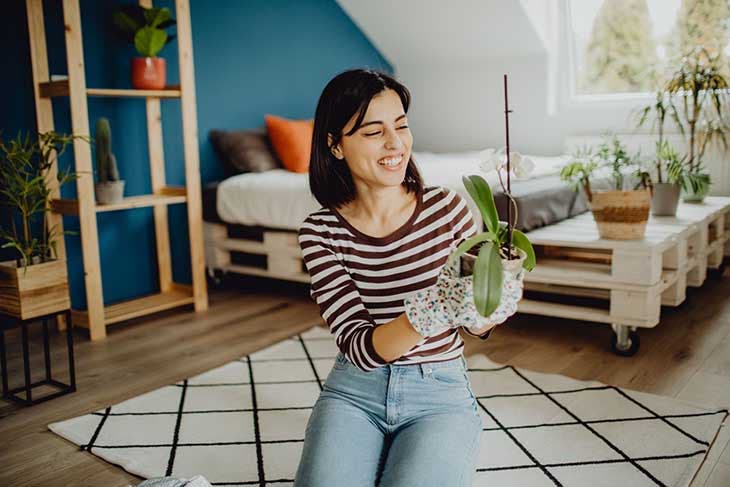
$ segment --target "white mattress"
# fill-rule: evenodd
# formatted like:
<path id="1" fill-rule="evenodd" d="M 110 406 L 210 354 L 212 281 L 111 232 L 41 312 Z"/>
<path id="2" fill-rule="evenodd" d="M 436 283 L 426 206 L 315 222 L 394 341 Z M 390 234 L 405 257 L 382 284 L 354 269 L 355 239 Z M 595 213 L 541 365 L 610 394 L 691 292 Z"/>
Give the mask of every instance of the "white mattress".
<path id="1" fill-rule="evenodd" d="M 271 228 L 297 230 L 308 214 L 322 207 L 310 193 L 307 174 L 294 173 L 283 169 L 278 169 L 264 172 L 239 174 L 223 181 L 219 184 L 217 192 L 217 211 L 222 220 L 228 223 Z M 455 190 L 467 200 L 477 225 L 481 225 L 481 218 L 479 212 L 464 187 L 461 179 L 463 175 L 482 174 L 492 187 L 497 187 L 499 183 L 496 173 L 483 174 L 479 170 L 478 151 L 457 153 L 434 153 L 420 152 L 412 154 L 427 186 L 441 186 Z M 557 174 L 566 161 L 566 156 L 547 157 L 531 156 L 536 166 L 530 178 Z"/>

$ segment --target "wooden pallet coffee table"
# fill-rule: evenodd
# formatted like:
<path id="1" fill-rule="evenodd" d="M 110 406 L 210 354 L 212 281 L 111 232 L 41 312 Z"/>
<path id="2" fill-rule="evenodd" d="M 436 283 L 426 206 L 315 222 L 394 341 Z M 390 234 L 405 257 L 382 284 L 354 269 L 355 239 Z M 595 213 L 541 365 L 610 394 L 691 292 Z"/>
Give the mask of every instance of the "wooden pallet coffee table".
<path id="1" fill-rule="evenodd" d="M 639 350 L 638 328 L 651 328 L 659 324 L 661 305 L 677 306 L 685 300 L 687 286 L 700 287 L 707 277 L 708 268 L 722 273 L 724 255 L 730 255 L 730 197 L 708 197 L 703 204 L 680 204 L 676 217 L 652 217 L 648 222 L 645 239 L 636 241 L 609 240 L 600 238 L 591 214 L 585 213 L 565 221 L 532 231 L 528 235 L 535 248 L 538 258 L 538 266 L 525 277 L 526 297 L 520 303 L 519 312 L 610 324 L 613 330 L 612 350 L 619 355 L 632 356 Z M 555 295 L 573 297 L 558 302 L 554 299 Z M 576 298 L 594 298 L 580 301 Z"/>

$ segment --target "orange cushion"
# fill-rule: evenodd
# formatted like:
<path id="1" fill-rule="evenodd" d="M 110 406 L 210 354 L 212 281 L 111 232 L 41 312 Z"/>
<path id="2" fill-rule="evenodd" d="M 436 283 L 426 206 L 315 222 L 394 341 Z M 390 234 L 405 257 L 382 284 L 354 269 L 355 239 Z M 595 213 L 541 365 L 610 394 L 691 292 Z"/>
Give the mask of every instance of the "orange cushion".
<path id="1" fill-rule="evenodd" d="M 311 147 L 313 131 L 313 120 L 291 120 L 272 115 L 265 115 L 265 122 L 270 140 L 277 155 L 287 170 L 299 173 L 307 173 L 309 168 Z"/>

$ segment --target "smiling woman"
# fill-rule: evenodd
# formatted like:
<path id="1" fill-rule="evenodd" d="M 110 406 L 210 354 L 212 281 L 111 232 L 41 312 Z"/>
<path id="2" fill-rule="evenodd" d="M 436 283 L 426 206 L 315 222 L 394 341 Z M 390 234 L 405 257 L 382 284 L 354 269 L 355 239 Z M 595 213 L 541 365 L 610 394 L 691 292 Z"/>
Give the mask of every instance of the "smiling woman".
<path id="1" fill-rule="evenodd" d="M 464 345 L 458 330 L 486 338 L 492 329 L 476 311 L 473 296 L 457 295 L 444 285 L 447 259 L 456 246 L 477 232 L 466 202 L 454 192 L 440 187 L 425 187 L 411 155 L 413 139 L 406 119 L 411 97 L 404 85 L 383 73 L 357 69 L 338 75 L 326 86 L 320 98 L 315 117 L 310 168 L 310 189 L 323 208 L 310 214 L 299 229 L 299 242 L 311 282 L 311 293 L 341 352 L 310 417 L 295 483 L 296 487 L 313 486 L 470 486 L 479 447 L 480 417 L 467 378 L 462 353 Z M 444 320 L 411 320 L 404 303 L 430 288 L 443 293 Z M 439 369 L 454 380 L 434 380 Z"/>

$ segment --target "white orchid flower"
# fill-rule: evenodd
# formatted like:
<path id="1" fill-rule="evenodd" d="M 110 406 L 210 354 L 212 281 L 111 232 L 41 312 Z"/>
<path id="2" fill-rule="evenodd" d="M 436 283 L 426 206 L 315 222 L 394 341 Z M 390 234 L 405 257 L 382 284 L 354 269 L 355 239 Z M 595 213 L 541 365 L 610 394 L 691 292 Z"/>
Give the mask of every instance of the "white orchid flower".
<path id="1" fill-rule="evenodd" d="M 487 173 L 493 171 L 497 171 L 506 168 L 506 149 L 503 147 L 497 150 L 490 148 L 479 153 L 480 167 L 481 171 Z M 527 178 L 531 174 L 535 167 L 534 162 L 528 157 L 523 156 L 519 153 L 510 151 L 510 168 L 515 177 L 520 178 Z"/>
<path id="2" fill-rule="evenodd" d="M 516 152 L 512 152 L 510 160 L 510 168 L 515 176 L 519 179 L 527 178 L 531 174 L 535 167 L 534 161 L 528 157 L 523 156 Z"/>
<path id="3" fill-rule="evenodd" d="M 500 170 L 505 161 L 504 156 L 504 152 L 501 148 L 499 151 L 492 148 L 489 148 L 479 153 L 480 169 L 481 171 L 486 173 Z"/>

